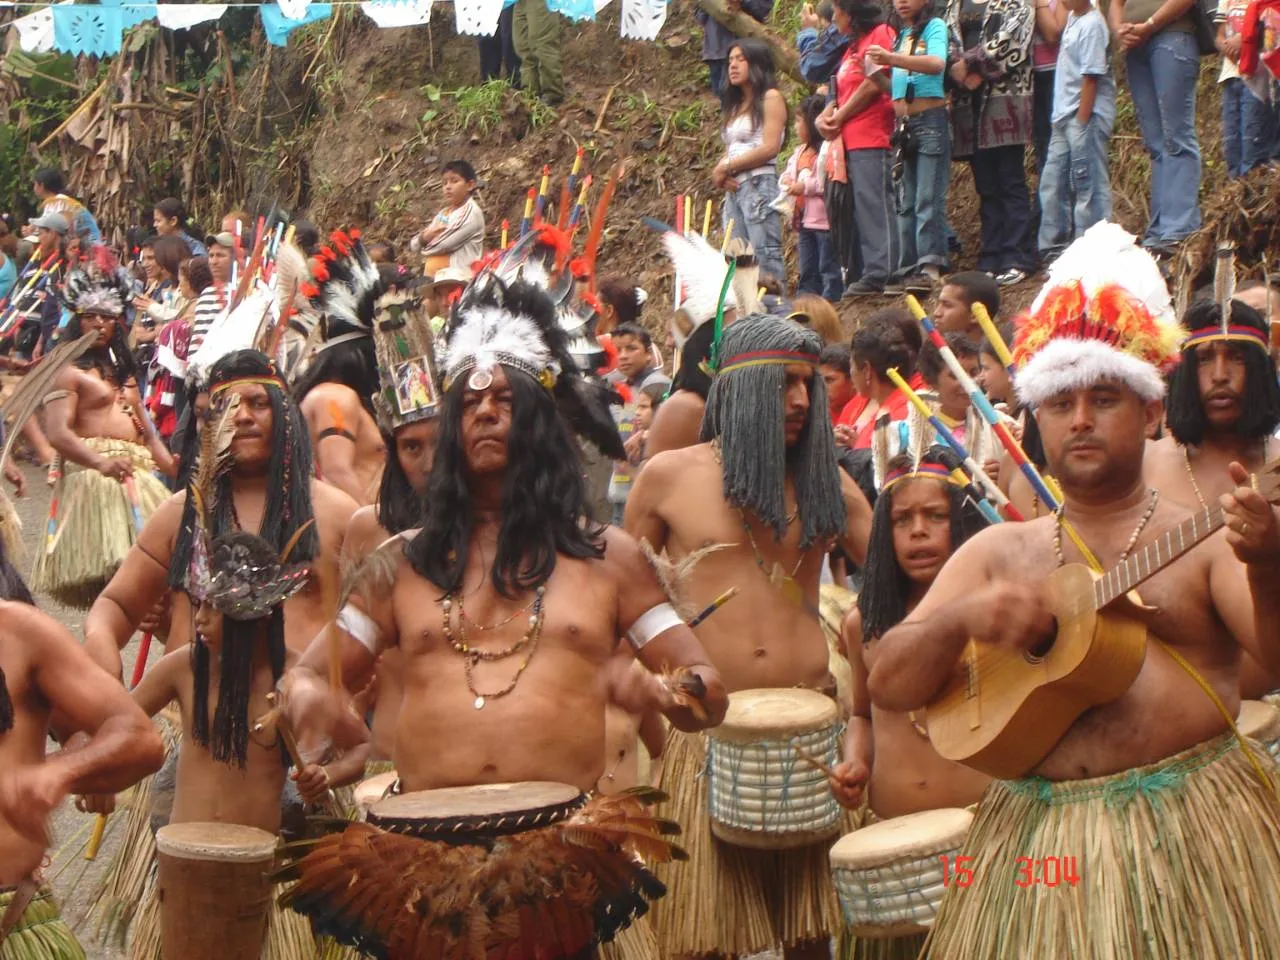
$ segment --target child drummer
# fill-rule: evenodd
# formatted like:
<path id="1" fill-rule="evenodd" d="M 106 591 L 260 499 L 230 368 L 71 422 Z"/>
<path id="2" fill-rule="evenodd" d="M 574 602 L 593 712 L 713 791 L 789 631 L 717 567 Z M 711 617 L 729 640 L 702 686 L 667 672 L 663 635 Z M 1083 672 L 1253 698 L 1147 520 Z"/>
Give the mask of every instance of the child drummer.
<path id="1" fill-rule="evenodd" d="M 966 503 L 966 492 L 951 475 L 948 453 L 935 446 L 917 462 L 903 453 L 891 460 L 875 508 L 863 589 L 843 625 L 843 639 L 852 670 L 852 714 L 845 740 L 844 761 L 835 768 L 832 791 L 844 807 L 859 808 L 866 799 L 870 823 L 932 809 L 970 806 L 978 801 L 991 778 L 938 755 L 930 744 L 924 724 L 914 715 L 889 712 L 873 706 L 867 691 L 867 677 L 874 662 L 878 637 L 909 615 L 955 549 L 985 524 L 975 508 Z M 913 942 L 871 941 L 859 947 L 881 946 L 892 951 L 884 956 L 917 956 L 924 936 L 902 938 Z"/>

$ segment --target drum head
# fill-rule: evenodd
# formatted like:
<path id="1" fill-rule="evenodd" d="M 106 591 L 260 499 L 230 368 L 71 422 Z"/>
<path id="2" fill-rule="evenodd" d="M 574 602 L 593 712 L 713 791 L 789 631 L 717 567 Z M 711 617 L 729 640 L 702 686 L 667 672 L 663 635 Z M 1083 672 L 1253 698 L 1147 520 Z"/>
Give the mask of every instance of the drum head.
<path id="1" fill-rule="evenodd" d="M 1237 726 L 1240 734 L 1265 743 L 1280 738 L 1280 709 L 1267 702 L 1247 700 L 1242 701 Z"/>
<path id="2" fill-rule="evenodd" d="M 512 814 L 568 804 L 581 796 L 581 791 L 573 786 L 552 782 L 518 782 L 507 784 L 489 784 L 414 792 L 385 798 L 372 805 L 371 813 L 380 819 L 399 820 L 439 820 Z"/>
<path id="3" fill-rule="evenodd" d="M 371 807 L 383 798 L 399 777 L 397 772 L 393 770 L 361 781 L 354 789 L 354 797 L 358 806 L 363 810 Z"/>
<path id="4" fill-rule="evenodd" d="M 728 742 L 751 743 L 767 740 L 786 740 L 796 735 L 822 729 L 835 723 L 838 718 L 838 709 L 834 700 L 818 692 L 804 689 L 751 689 L 731 693 L 724 722 L 711 733 L 716 739 Z"/>
<path id="5" fill-rule="evenodd" d="M 900 860 L 913 859 L 956 849 L 962 844 L 974 818 L 974 813 L 964 809 L 946 808 L 915 813 L 866 826 L 841 838 L 830 850 L 830 864 L 836 868 L 855 869 L 882 865 Z"/>
<path id="6" fill-rule="evenodd" d="M 177 859 L 222 862 L 256 862 L 270 860 L 275 856 L 277 837 L 254 827 L 223 823 L 188 822 L 164 826 L 156 833 L 155 841 L 157 852 Z"/>

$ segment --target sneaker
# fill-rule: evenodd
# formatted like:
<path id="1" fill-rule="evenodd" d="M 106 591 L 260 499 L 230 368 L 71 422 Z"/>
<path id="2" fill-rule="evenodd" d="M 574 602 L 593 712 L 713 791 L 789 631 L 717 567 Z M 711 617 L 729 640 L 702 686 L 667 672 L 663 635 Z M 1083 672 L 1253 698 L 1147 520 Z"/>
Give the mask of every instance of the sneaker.
<path id="1" fill-rule="evenodd" d="M 902 282 L 906 291 L 915 294 L 931 294 L 935 288 L 935 281 L 926 274 L 922 272 L 918 272 L 905 277 Z"/>
<path id="2" fill-rule="evenodd" d="M 885 284 L 882 291 L 885 296 L 900 296 L 906 293 L 909 289 L 902 280 L 892 279 Z"/>
<path id="3" fill-rule="evenodd" d="M 884 295 L 885 290 L 883 285 L 862 280 L 858 280 L 846 286 L 843 295 L 843 299 L 849 299 Z"/>
<path id="4" fill-rule="evenodd" d="M 1021 268 L 1015 267 L 1011 267 L 998 275 L 995 279 L 1000 286 L 1010 286 L 1021 282 L 1027 279 L 1029 274 Z"/>

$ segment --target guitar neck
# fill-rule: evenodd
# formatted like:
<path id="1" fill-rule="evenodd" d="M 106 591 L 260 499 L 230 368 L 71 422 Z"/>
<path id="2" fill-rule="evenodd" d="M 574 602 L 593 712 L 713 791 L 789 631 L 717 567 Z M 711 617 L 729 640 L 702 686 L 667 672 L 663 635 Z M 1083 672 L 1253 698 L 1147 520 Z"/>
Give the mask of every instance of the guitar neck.
<path id="1" fill-rule="evenodd" d="M 1136 587 L 1217 531 L 1225 522 L 1225 513 L 1219 505 L 1198 511 L 1175 527 L 1169 529 L 1155 540 L 1114 567 L 1094 583 L 1094 596 L 1098 610 Z"/>

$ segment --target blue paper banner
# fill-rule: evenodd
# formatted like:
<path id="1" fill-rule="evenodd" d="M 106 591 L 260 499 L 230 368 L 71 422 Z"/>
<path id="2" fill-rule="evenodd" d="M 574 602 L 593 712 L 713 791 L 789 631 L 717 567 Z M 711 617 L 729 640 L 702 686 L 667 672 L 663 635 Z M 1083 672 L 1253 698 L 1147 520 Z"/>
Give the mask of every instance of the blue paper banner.
<path id="1" fill-rule="evenodd" d="M 270 43 L 277 46 L 286 46 L 289 34 L 298 27 L 331 17 L 332 5 L 325 3 L 313 3 L 307 9 L 304 17 L 299 20 L 292 20 L 286 17 L 277 4 L 262 5 L 261 13 L 265 34 Z"/>
<path id="2" fill-rule="evenodd" d="M 574 21 L 595 20 L 595 0 L 547 0 L 547 6 L 550 11 L 560 14 Z"/>
<path id="3" fill-rule="evenodd" d="M 102 56 L 112 55 L 120 52 L 125 19 L 119 7 L 94 5 L 56 4 L 49 8 L 52 14 L 54 34 L 54 47 L 61 52 Z"/>

